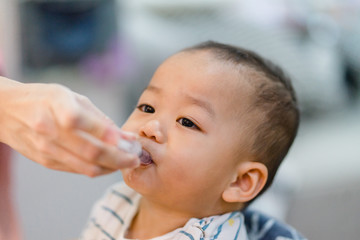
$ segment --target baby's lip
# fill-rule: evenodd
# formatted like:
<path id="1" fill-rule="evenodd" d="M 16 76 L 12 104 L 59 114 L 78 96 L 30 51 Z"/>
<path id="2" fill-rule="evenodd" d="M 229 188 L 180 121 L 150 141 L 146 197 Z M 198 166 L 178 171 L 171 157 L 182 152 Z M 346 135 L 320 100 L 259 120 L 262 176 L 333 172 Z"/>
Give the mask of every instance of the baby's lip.
<path id="1" fill-rule="evenodd" d="M 154 162 L 151 155 L 147 150 L 143 149 L 142 150 L 141 154 L 139 158 L 140 158 L 140 164 L 143 166 L 147 166 L 153 163 L 154 163 Z"/>

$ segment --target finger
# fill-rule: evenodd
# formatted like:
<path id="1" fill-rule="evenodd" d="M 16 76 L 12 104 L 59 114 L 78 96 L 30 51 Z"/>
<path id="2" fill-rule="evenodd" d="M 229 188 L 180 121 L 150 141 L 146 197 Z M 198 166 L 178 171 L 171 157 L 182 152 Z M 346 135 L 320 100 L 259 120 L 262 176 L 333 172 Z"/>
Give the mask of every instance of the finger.
<path id="1" fill-rule="evenodd" d="M 134 154 L 128 153 L 118 149 L 116 146 L 108 145 L 105 146 L 106 150 L 107 151 L 103 151 L 98 160 L 99 163 L 104 162 L 111 162 L 112 159 L 117 159 L 116 165 L 117 169 L 130 168 L 134 168 L 140 165 L 140 160 L 138 156 Z"/>
<path id="2" fill-rule="evenodd" d="M 61 171 L 71 173 L 76 173 L 77 175 L 77 172 L 71 168 L 69 168 L 69 167 L 59 163 L 60 164 L 56 164 L 49 168 L 50 169 L 58 171 Z M 52 160 L 50 161 L 54 161 L 56 160 Z"/>
<path id="3" fill-rule="evenodd" d="M 85 162 L 84 163 L 81 159 L 77 159 L 75 155 L 71 157 L 60 160 L 64 162 L 53 165 L 50 169 L 58 171 L 60 171 L 77 174 L 85 175 L 89 177 L 95 177 L 105 175 L 114 172 L 114 170 L 100 167 L 93 164 L 89 164 Z M 68 165 L 68 164 L 72 166 L 71 169 Z M 53 160 L 51 161 L 55 161 L 57 160 Z M 68 161 L 65 160 L 67 159 Z"/>
<path id="4" fill-rule="evenodd" d="M 121 130 L 118 130 L 118 132 L 121 138 L 132 141 L 136 140 L 140 137 L 138 135 L 132 132 L 125 131 Z"/>
<path id="5" fill-rule="evenodd" d="M 90 129 L 93 129 L 93 131 L 89 131 L 85 129 L 82 129 L 88 132 L 94 136 L 112 144 L 116 144 L 118 140 L 119 135 L 116 134 L 119 129 L 111 119 L 107 116 L 100 110 L 86 97 L 79 94 L 76 94 L 77 98 L 77 100 L 82 107 L 85 113 L 86 112 L 90 114 L 90 113 L 106 128 L 100 128 L 99 130 L 95 131 L 98 128 L 95 126 L 96 122 L 93 126 L 89 125 L 89 130 Z M 86 122 L 82 123 L 86 125 Z M 91 122 L 88 122 L 88 124 L 91 124 Z"/>
<path id="6" fill-rule="evenodd" d="M 83 104 L 84 100 L 79 100 L 80 98 L 87 99 L 86 97 L 77 94 L 70 91 L 67 91 L 68 96 L 67 100 L 53 106 L 51 110 L 58 125 L 61 129 L 70 130 L 79 129 L 84 131 L 92 135 L 97 138 L 101 139 L 105 138 L 111 138 L 118 137 L 114 134 L 115 130 L 110 127 L 115 125 L 109 120 L 106 119 L 104 114 L 101 115 L 99 110 L 93 105 L 91 105 L 91 102 L 87 104 Z"/>
<path id="7" fill-rule="evenodd" d="M 139 136 L 133 133 L 124 131 L 117 127 L 115 123 L 101 111 L 93 105 L 93 104 L 87 97 L 77 94 L 77 97 L 80 103 L 84 108 L 93 113 L 100 119 L 102 119 L 103 123 L 108 123 L 107 127 L 105 130 L 105 134 L 104 132 L 103 137 L 99 137 L 103 140 L 111 144 L 117 144 L 119 140 L 119 138 L 121 138 L 132 141 L 137 139 L 138 137 Z M 92 134 L 92 135 L 97 136 L 96 134 Z"/>
<path id="8" fill-rule="evenodd" d="M 87 162 L 82 159 L 59 146 L 57 147 L 53 147 L 48 153 L 45 162 L 48 164 L 44 164 L 46 167 L 55 170 L 86 175 L 90 177 L 94 177 L 99 176 L 113 172 L 114 170 L 101 167 L 91 163 Z M 46 158 L 43 155 L 42 158 Z"/>
<path id="9" fill-rule="evenodd" d="M 76 131 L 65 135 L 61 134 L 58 143 L 59 145 L 68 151 L 79 157 L 85 161 L 95 164 L 108 169 L 117 170 L 121 168 L 128 167 L 137 166 L 139 161 L 136 156 L 124 152 L 118 149 L 115 145 L 111 145 L 104 142 L 82 131 Z"/>
<path id="10" fill-rule="evenodd" d="M 81 159 L 74 155 L 69 155 L 62 160 L 64 165 L 69 166 L 70 166 L 74 173 L 85 175 L 89 177 L 95 177 L 103 175 L 108 174 L 115 171 L 116 170 L 101 167 L 95 164 L 89 163 Z"/>
<path id="11" fill-rule="evenodd" d="M 76 121 L 75 128 L 76 128 L 85 132 L 107 143 L 115 145 L 118 141 L 119 138 L 118 129 L 112 122 L 105 120 L 101 117 L 95 115 L 91 113 L 81 110 L 78 118 Z"/>
<path id="12" fill-rule="evenodd" d="M 112 134 L 112 130 L 108 122 L 104 121 L 104 119 L 100 118 L 94 114 L 90 112 L 87 112 L 83 110 L 81 110 L 78 118 L 76 121 L 75 127 L 88 133 L 99 139 L 109 138 L 108 134 L 109 135 Z"/>

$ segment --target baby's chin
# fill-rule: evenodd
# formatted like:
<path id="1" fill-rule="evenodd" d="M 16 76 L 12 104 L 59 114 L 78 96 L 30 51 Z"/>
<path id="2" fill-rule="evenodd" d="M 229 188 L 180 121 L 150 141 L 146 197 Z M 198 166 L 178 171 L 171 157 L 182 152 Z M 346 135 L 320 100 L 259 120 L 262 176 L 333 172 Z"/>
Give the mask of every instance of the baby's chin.
<path id="1" fill-rule="evenodd" d="M 148 172 L 149 169 L 144 169 L 143 167 L 139 166 L 138 168 L 130 169 L 123 169 L 122 172 L 123 179 L 126 184 L 137 192 L 141 194 L 145 194 L 150 192 L 157 188 L 156 184 L 154 178 L 153 180 L 154 175 Z"/>

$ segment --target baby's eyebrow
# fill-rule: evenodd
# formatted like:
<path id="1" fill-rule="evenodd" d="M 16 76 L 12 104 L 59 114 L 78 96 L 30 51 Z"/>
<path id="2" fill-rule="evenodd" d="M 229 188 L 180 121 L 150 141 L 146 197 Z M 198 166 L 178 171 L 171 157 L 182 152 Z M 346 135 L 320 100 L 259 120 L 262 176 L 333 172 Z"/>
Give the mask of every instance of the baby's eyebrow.
<path id="1" fill-rule="evenodd" d="M 182 94 L 190 103 L 198 106 L 204 109 L 209 113 L 210 117 L 215 117 L 215 112 L 209 102 L 193 96 L 185 92 L 182 92 Z M 162 92 L 162 89 L 156 86 L 152 85 L 148 85 L 144 90 L 144 91 L 146 90 L 155 92 L 160 93 Z"/>
<path id="2" fill-rule="evenodd" d="M 215 112 L 211 106 L 211 104 L 210 103 L 206 101 L 195 97 L 190 95 L 187 93 L 183 93 L 184 97 L 188 99 L 190 103 L 198 106 L 204 109 L 208 112 L 211 117 L 213 117 L 215 116 Z"/>
<path id="3" fill-rule="evenodd" d="M 159 87 L 153 85 L 149 85 L 142 91 L 144 92 L 146 90 L 153 91 L 158 93 L 162 91 L 161 90 Z"/>

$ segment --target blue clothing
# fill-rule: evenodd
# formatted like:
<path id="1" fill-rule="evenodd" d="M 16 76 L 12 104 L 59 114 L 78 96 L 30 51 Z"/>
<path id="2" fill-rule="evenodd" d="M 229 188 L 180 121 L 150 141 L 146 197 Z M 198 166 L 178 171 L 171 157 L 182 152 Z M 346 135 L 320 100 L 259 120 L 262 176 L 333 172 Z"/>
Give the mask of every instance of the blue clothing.
<path id="1" fill-rule="evenodd" d="M 249 240 L 305 240 L 305 238 L 292 227 L 275 219 L 265 215 L 257 211 L 251 210 L 244 210 L 243 213 L 245 217 L 245 224 L 247 231 Z"/>

